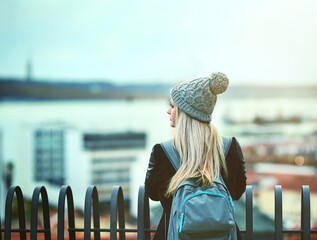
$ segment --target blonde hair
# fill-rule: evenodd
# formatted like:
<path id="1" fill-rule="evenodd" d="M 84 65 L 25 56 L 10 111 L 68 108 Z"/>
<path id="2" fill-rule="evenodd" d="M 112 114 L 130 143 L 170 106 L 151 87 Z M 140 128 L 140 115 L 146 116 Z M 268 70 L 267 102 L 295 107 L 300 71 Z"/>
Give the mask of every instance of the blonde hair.
<path id="1" fill-rule="evenodd" d="M 180 167 L 174 176 L 172 177 L 167 189 L 166 196 L 172 196 L 180 183 L 187 179 L 192 178 L 202 182 L 203 186 L 212 186 L 213 182 L 220 174 L 220 165 L 223 169 L 226 177 L 227 177 L 227 168 L 223 151 L 223 145 L 222 138 L 212 123 L 205 123 L 192 118 L 188 115 L 178 108 L 176 114 L 176 124 L 175 135 L 173 142 L 174 147 L 178 150 L 181 160 Z"/>

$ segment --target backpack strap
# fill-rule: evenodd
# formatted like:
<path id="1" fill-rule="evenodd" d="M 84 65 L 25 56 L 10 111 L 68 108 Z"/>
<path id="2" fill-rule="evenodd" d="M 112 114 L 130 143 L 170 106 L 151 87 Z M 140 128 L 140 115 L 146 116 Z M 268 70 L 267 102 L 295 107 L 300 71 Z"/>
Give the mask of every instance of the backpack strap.
<path id="1" fill-rule="evenodd" d="M 173 147 L 172 140 L 167 140 L 169 141 L 162 142 L 161 145 L 164 151 L 172 165 L 176 171 L 179 169 L 180 165 L 180 156 L 176 148 Z"/>
<path id="2" fill-rule="evenodd" d="M 173 147 L 172 140 L 169 140 L 161 143 L 162 148 L 167 156 L 172 165 L 176 171 L 179 169 L 181 161 L 180 158 L 180 156 L 176 148 Z M 226 157 L 230 148 L 232 140 L 232 138 L 226 137 L 222 137 L 223 144 L 224 156 Z"/>
<path id="3" fill-rule="evenodd" d="M 223 144 L 224 156 L 226 157 L 228 153 L 232 142 L 232 138 L 230 137 L 226 137 L 222 136 Z"/>

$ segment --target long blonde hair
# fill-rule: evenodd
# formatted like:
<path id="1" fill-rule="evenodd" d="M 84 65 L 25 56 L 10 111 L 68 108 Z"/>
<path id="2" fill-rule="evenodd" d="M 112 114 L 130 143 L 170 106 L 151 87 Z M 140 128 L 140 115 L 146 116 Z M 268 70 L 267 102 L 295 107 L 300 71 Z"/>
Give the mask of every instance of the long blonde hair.
<path id="1" fill-rule="evenodd" d="M 212 186 L 213 182 L 220 173 L 220 166 L 222 167 L 226 177 L 227 175 L 227 168 L 223 151 L 223 145 L 222 138 L 212 123 L 205 123 L 192 118 L 178 108 L 176 114 L 175 136 L 173 140 L 173 144 L 179 152 L 181 160 L 181 164 L 176 174 L 172 177 L 165 196 L 172 196 L 180 183 L 185 180 L 191 178 L 197 179 L 197 180 L 202 182 L 203 186 Z"/>

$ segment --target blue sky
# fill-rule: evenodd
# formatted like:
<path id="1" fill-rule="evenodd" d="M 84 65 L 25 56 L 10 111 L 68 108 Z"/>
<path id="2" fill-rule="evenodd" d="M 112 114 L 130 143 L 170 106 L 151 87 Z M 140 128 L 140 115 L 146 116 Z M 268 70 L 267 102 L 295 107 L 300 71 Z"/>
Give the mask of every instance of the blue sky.
<path id="1" fill-rule="evenodd" d="M 119 0 L 0 0 L 0 76 L 24 77 L 26 73 L 26 61 L 32 59 L 32 76 L 38 79 L 99 80 L 106 79 L 118 83 L 159 82 L 173 82 L 186 80 L 215 71 L 226 72 L 233 84 L 273 84 L 282 85 L 315 84 L 317 79 L 317 1 L 313 0 L 270 0 L 262 1 L 250 0 L 246 1 L 184 0 L 169 1 Z"/>

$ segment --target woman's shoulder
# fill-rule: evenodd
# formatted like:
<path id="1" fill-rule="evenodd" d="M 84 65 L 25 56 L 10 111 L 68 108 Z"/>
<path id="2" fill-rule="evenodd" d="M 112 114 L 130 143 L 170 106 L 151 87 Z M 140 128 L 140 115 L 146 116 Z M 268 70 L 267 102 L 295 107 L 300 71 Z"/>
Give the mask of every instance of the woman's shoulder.
<path id="1" fill-rule="evenodd" d="M 163 148 L 162 143 L 165 147 L 166 144 L 170 144 L 171 140 L 166 140 L 168 141 L 162 141 L 164 142 L 154 144 L 152 148 L 152 152 L 156 153 L 157 154 L 164 154 L 165 156 L 165 152 Z"/>
<path id="2" fill-rule="evenodd" d="M 168 176 L 174 173 L 175 173 L 175 171 L 168 157 L 163 149 L 162 145 L 159 143 L 158 143 L 154 145 L 152 149 L 151 158 L 155 159 L 156 165 L 156 169 L 157 171 L 161 171 L 162 175 L 168 175 Z M 167 172 L 167 169 L 171 169 L 169 170 Z"/>
<path id="3" fill-rule="evenodd" d="M 160 143 L 157 143 L 153 145 L 151 155 L 156 158 L 163 158 L 165 157 L 165 153 Z"/>
<path id="4" fill-rule="evenodd" d="M 231 145 L 229 149 L 228 154 L 226 158 L 226 160 L 230 162 L 237 161 L 237 160 L 242 162 L 243 164 L 244 162 L 244 158 L 241 146 L 239 142 L 236 138 L 237 137 L 232 137 L 232 140 Z"/>
<path id="5" fill-rule="evenodd" d="M 238 140 L 235 136 L 232 136 L 231 139 L 232 139 L 230 147 L 230 150 L 233 148 L 237 150 L 242 148 L 241 147 L 241 146 Z"/>
<path id="6" fill-rule="evenodd" d="M 243 160 L 243 155 L 241 146 L 237 138 L 233 136 L 232 139 L 231 144 L 228 151 L 227 155 L 226 160 L 233 161 L 233 159 L 237 158 L 240 159 L 242 158 Z"/>
<path id="7" fill-rule="evenodd" d="M 155 143 L 157 144 L 154 144 L 152 148 L 152 152 L 157 153 L 161 153 L 163 151 L 162 147 L 160 143 Z"/>

